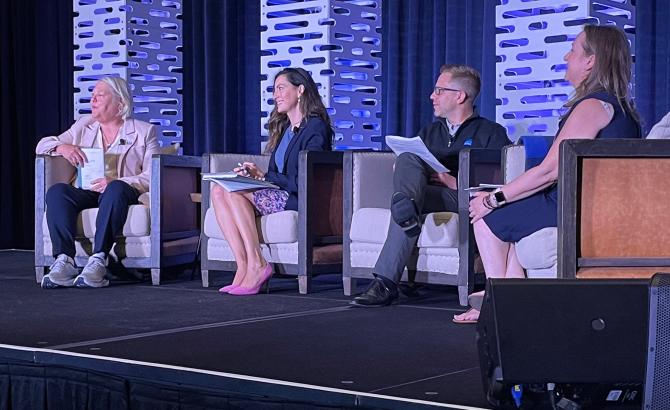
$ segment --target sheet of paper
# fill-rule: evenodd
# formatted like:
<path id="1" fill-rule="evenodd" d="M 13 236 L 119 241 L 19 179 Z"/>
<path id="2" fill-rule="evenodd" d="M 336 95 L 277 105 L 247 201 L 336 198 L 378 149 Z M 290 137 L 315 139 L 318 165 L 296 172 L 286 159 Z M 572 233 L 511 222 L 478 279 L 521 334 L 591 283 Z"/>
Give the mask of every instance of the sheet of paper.
<path id="1" fill-rule="evenodd" d="M 240 175 L 239 175 L 233 171 L 228 171 L 224 172 L 208 173 L 203 173 L 202 175 L 203 179 L 213 180 L 214 179 L 220 179 L 224 178 L 228 179 L 240 177 Z"/>
<path id="2" fill-rule="evenodd" d="M 479 184 L 479 186 L 471 187 L 464 189 L 467 191 L 491 190 L 499 188 L 503 186 L 502 184 L 489 184 L 481 183 L 483 184 Z"/>
<path id="3" fill-rule="evenodd" d="M 86 155 L 88 161 L 82 166 L 77 168 L 78 172 L 77 177 L 77 184 L 79 188 L 90 190 L 92 186 L 91 181 L 104 177 L 105 166 L 104 159 L 104 151 L 100 148 L 81 148 L 82 152 Z"/>
<path id="4" fill-rule="evenodd" d="M 219 173 L 206 173 L 202 174 L 202 179 L 205 180 L 211 181 L 218 184 L 229 192 L 233 192 L 243 190 L 255 189 L 274 188 L 276 189 L 280 187 L 267 181 L 263 181 L 248 177 L 238 175 L 231 171 L 227 172 Z"/>
<path id="5" fill-rule="evenodd" d="M 441 173 L 450 171 L 445 166 L 440 163 L 428 149 L 420 137 L 407 138 L 401 136 L 387 135 L 385 139 L 387 144 L 393 151 L 397 155 L 407 152 L 412 153 L 418 156 L 432 168 L 436 172 Z"/>

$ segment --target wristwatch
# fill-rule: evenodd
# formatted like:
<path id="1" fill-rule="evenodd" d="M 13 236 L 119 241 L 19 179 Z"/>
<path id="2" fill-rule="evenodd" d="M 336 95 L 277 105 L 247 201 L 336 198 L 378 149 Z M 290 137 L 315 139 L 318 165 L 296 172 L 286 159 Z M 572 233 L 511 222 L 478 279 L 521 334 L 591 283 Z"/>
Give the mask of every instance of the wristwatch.
<path id="1" fill-rule="evenodd" d="M 495 208 L 502 206 L 506 204 L 507 200 L 501 188 L 497 188 L 491 195 L 494 203 Z"/>

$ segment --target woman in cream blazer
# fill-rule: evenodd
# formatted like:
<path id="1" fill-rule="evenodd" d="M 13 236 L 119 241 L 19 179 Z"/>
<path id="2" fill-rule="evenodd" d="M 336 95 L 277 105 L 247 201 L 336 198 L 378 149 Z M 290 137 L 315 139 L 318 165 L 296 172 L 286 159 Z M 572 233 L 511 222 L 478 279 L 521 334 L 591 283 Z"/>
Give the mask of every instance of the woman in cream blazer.
<path id="1" fill-rule="evenodd" d="M 155 126 L 129 117 L 132 112 L 132 100 L 126 83 L 122 78 L 104 77 L 95 86 L 91 100 L 92 114 L 81 117 L 70 129 L 56 137 L 46 137 L 40 140 L 36 149 L 37 154 L 62 156 L 74 166 L 81 166 L 88 160 L 81 148 L 98 148 L 104 151 L 104 176 L 91 181 L 90 186 L 78 187 L 68 184 L 56 184 L 47 190 L 46 199 L 47 207 L 46 218 L 56 260 L 42 280 L 41 286 L 46 289 L 74 286 L 85 288 L 95 288 L 107 286 L 110 282 L 105 278 L 107 271 L 107 258 L 117 235 L 121 233 L 130 205 L 137 204 L 139 195 L 149 190 L 152 155 L 159 152 Z M 77 217 L 83 209 L 98 208 L 93 252 L 80 274 L 74 265 L 76 225 Z"/>

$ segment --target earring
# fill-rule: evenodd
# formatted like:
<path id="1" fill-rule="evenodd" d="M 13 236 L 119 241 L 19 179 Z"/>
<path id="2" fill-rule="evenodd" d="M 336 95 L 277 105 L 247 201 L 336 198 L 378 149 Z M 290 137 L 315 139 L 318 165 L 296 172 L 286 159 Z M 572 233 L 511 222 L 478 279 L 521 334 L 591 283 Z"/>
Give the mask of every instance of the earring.
<path id="1" fill-rule="evenodd" d="M 299 105 L 301 101 L 301 97 L 299 96 L 298 96 L 298 100 L 297 101 Z"/>

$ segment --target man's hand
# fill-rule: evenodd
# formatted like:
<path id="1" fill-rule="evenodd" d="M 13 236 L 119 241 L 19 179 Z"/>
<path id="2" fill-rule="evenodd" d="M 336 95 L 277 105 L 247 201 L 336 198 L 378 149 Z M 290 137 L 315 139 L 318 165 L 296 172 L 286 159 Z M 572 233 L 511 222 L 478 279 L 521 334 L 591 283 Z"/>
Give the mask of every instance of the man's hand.
<path id="1" fill-rule="evenodd" d="M 75 167 L 84 165 L 84 163 L 88 161 L 86 156 L 82 150 L 78 146 L 69 144 L 62 144 L 56 147 L 55 152 L 59 154 L 65 158 L 69 163 Z"/>
<path id="2" fill-rule="evenodd" d="M 108 177 L 102 177 L 104 178 L 99 178 L 91 181 L 91 186 L 90 190 L 96 192 L 103 193 L 105 190 L 107 186 L 113 179 Z"/>
<path id="3" fill-rule="evenodd" d="M 442 173 L 435 173 L 431 175 L 430 182 L 437 185 L 442 185 L 454 190 L 458 189 L 457 188 L 457 179 L 453 176 L 447 172 Z"/>

